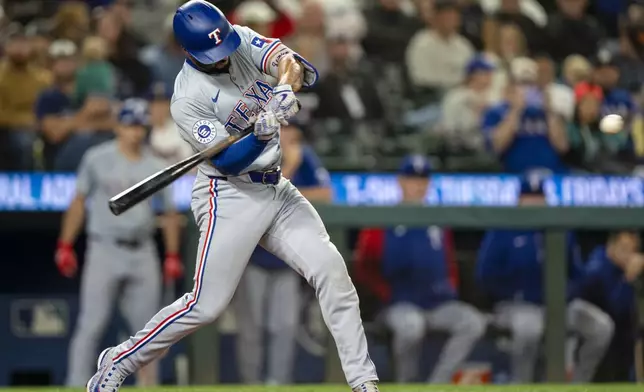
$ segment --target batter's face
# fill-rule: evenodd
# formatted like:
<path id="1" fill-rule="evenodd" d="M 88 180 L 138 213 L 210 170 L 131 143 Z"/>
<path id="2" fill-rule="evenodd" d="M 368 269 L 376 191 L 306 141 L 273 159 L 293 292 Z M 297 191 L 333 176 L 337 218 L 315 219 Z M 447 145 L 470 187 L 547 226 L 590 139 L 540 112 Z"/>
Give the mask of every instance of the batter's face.
<path id="1" fill-rule="evenodd" d="M 191 55 L 187 55 L 190 59 L 202 72 L 209 73 L 215 73 L 225 71 L 229 67 L 230 63 L 230 57 L 227 57 L 215 63 L 209 64 L 205 64 L 198 61 Z"/>
<path id="2" fill-rule="evenodd" d="M 118 125 L 116 131 L 116 133 L 118 140 L 123 142 L 131 147 L 137 147 L 143 144 L 146 137 L 147 131 L 146 127 L 141 125 Z"/>
<path id="3" fill-rule="evenodd" d="M 427 192 L 429 184 L 429 177 L 403 176 L 399 176 L 398 181 L 402 191 L 403 201 L 404 203 L 408 203 L 419 204 L 424 202 Z"/>

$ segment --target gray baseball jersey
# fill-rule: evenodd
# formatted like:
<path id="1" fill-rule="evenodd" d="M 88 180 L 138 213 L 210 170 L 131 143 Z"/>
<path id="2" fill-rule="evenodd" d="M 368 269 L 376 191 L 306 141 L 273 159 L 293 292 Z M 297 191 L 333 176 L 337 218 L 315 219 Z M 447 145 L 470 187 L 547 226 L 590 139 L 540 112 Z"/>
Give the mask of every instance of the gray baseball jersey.
<path id="1" fill-rule="evenodd" d="M 165 166 L 164 162 L 152 154 L 151 150 L 145 148 L 139 161 L 128 161 L 118 149 L 117 141 L 110 141 L 99 145 L 87 151 L 82 160 L 77 177 L 77 192 L 84 195 L 88 198 L 88 219 L 87 232 L 91 235 L 99 236 L 103 235 L 127 239 L 136 238 L 144 239 L 154 233 L 156 226 L 154 205 L 165 210 L 172 208 L 172 196 L 170 187 L 164 189 L 159 195 L 157 199 L 153 198 L 146 202 L 140 203 L 118 217 L 111 213 L 108 206 L 108 200 L 112 197 L 157 171 L 162 170 Z"/>
<path id="2" fill-rule="evenodd" d="M 76 387 L 84 385 L 93 372 L 93 364 L 103 332 L 111 317 L 115 304 L 119 304 L 121 313 L 127 321 L 132 332 L 139 330 L 154 313 L 160 304 L 161 278 L 156 248 L 152 236 L 156 228 L 154 203 L 159 202 L 159 208 L 172 209 L 170 187 L 163 191 L 158 199 L 141 203 L 119 217 L 114 216 L 108 209 L 108 199 L 164 167 L 164 162 L 152 155 L 151 150 L 145 149 L 139 161 L 129 161 L 118 151 L 117 141 L 110 141 L 88 150 L 84 156 L 77 177 L 77 192 L 87 197 L 88 216 L 87 220 L 88 244 L 81 281 L 80 300 L 80 313 L 70 345 L 68 371 L 66 385 Z M 138 241 L 138 246 L 130 247 L 119 245 L 118 241 Z"/>
<path id="3" fill-rule="evenodd" d="M 270 56 L 282 47 L 280 41 L 265 38 L 246 27 L 234 26 L 243 41 L 240 46 L 230 57 L 231 65 L 228 73 L 213 75 L 202 73 L 186 62 L 176 79 L 174 93 L 171 103 L 171 112 L 181 135 L 192 147 L 195 152 L 203 150 L 233 134 L 240 132 L 252 124 L 254 118 L 272 97 L 271 77 L 266 74 Z M 275 169 L 279 164 L 281 157 L 279 137 L 272 138 L 263 152 L 244 172 Z M 198 168 L 206 175 L 221 175 L 216 168 L 208 163 L 203 163 Z"/>
<path id="4" fill-rule="evenodd" d="M 112 361 L 124 374 L 130 374 L 161 355 L 175 342 L 203 325 L 213 322 L 229 304 L 252 253 L 258 243 L 281 259 L 307 279 L 316 290 L 324 317 L 338 347 L 340 359 L 348 382 L 354 388 L 365 382 L 377 380 L 375 368 L 369 357 L 366 340 L 360 318 L 359 300 L 341 255 L 330 241 L 320 217 L 312 206 L 288 180 L 283 179 L 274 185 L 255 183 L 244 172 L 260 171 L 279 167 L 281 157 L 277 135 L 265 147 L 262 153 L 240 175 L 224 177 L 209 161 L 200 165 L 193 188 L 191 207 L 200 231 L 199 254 L 196 262 L 195 285 L 192 291 L 158 312 L 142 330 L 115 349 Z M 235 26 L 242 43 L 230 57 L 229 73 L 214 75 L 203 73 L 187 62 L 177 77 L 171 111 L 182 137 L 198 152 L 232 134 L 240 131 L 253 123 L 253 118 L 271 99 L 272 86 L 268 82 L 267 72 L 274 74 L 280 57 L 292 52 L 277 40 L 267 39 L 245 27 Z"/>

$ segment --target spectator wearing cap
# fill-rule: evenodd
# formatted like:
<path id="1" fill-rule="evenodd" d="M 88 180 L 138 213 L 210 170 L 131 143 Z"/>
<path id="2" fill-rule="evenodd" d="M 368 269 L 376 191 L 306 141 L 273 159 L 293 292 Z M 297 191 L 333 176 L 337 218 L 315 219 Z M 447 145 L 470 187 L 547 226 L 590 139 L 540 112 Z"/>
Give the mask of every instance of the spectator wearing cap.
<path id="1" fill-rule="evenodd" d="M 466 77 L 463 84 L 449 91 L 443 99 L 440 127 L 445 133 L 450 144 L 454 144 L 467 150 L 479 151 L 485 148 L 483 139 L 480 129 L 483 113 L 494 101 L 494 93 L 492 89 L 492 78 L 495 67 L 483 57 L 478 56 L 472 59 L 466 67 Z"/>
<path id="2" fill-rule="evenodd" d="M 592 57 L 597 53 L 600 44 L 605 37 L 605 33 L 603 29 L 596 19 L 586 13 L 586 9 L 588 4 L 588 0 L 557 0 L 558 11 L 554 15 L 550 16 L 546 31 L 548 47 L 547 45 L 548 52 L 558 64 L 571 54 L 579 54 L 586 57 Z"/>
<path id="3" fill-rule="evenodd" d="M 603 89 L 604 99 L 602 107 L 602 115 L 615 114 L 621 115 L 627 123 L 632 119 L 635 106 L 630 94 L 627 90 L 619 88 L 620 72 L 619 66 L 613 53 L 607 50 L 600 50 L 593 59 L 595 67 L 593 74 L 593 81 Z"/>
<path id="4" fill-rule="evenodd" d="M 497 323 L 512 330 L 511 361 L 513 382 L 525 384 L 535 382 L 534 373 L 544 329 L 543 297 L 544 233 L 539 230 L 507 230 L 493 229 L 486 232 L 478 255 L 476 276 L 479 285 L 495 303 L 495 312 Z M 574 382 L 590 382 L 612 338 L 614 325 L 609 316 L 597 307 L 583 300 L 578 298 L 580 280 L 583 274 L 581 255 L 573 232 L 569 232 L 567 238 L 568 287 L 566 296 L 568 328 L 582 337 L 579 359 L 575 366 L 573 378 Z M 544 206 L 543 181 L 539 176 L 528 175 L 521 181 L 521 194 L 519 198 L 519 206 Z"/>
<path id="5" fill-rule="evenodd" d="M 599 123 L 602 117 L 601 110 L 604 97 L 601 87 L 584 81 L 575 87 L 576 112 L 574 118 L 567 126 L 567 136 L 569 141 L 570 149 L 565 160 L 574 168 L 590 172 L 603 173 L 624 173 L 627 169 L 625 165 L 619 163 L 620 153 L 624 153 L 628 146 L 628 136 L 626 132 L 610 133 L 600 132 Z"/>
<path id="6" fill-rule="evenodd" d="M 28 170 L 32 169 L 33 153 L 33 146 L 36 136 L 35 130 L 36 124 L 33 108 L 39 93 L 51 84 L 51 76 L 50 72 L 31 63 L 32 47 L 21 26 L 13 25 L 8 28 L 10 32 L 4 45 L 4 59 L 0 60 L 0 139 L 2 160 L 6 160 L 2 166 L 6 170 Z"/>
<path id="7" fill-rule="evenodd" d="M 80 106 L 76 98 L 78 89 L 77 74 L 80 63 L 76 45 L 72 41 L 63 39 L 54 41 L 50 47 L 49 53 L 51 58 L 54 75 L 54 85 L 41 93 L 35 106 L 35 111 L 42 143 L 41 167 L 48 170 L 65 171 L 72 171 L 76 169 L 84 153 L 87 149 L 112 137 L 113 121 L 109 101 L 103 105 L 101 101 L 87 100 Z"/>
<path id="8" fill-rule="evenodd" d="M 263 36 L 272 38 L 283 39 L 292 34 L 295 30 L 295 21 L 287 13 L 282 11 L 277 5 L 275 0 L 261 1 L 257 0 L 244 1 L 235 9 L 233 14 L 229 19 L 231 23 L 235 23 L 247 26 Z"/>
<path id="9" fill-rule="evenodd" d="M 170 114 L 170 102 L 172 94 L 172 90 L 168 90 L 165 83 L 161 82 L 157 82 L 153 87 L 152 91 L 149 98 L 150 102 L 149 106 L 151 131 L 150 136 L 150 146 L 156 155 L 165 160 L 170 165 L 176 163 L 189 156 L 193 153 L 189 144 L 184 141 L 176 130 L 176 126 Z"/>
<path id="10" fill-rule="evenodd" d="M 622 382 L 630 382 L 634 361 L 633 349 L 638 333 L 638 325 L 636 303 L 636 288 L 641 279 L 644 268 L 644 254 L 642 253 L 639 233 L 634 230 L 620 230 L 609 234 L 605 244 L 596 247 L 590 254 L 585 267 L 585 273 L 580 285 L 580 296 L 609 314 L 615 325 L 615 332 L 610 346 L 595 381 Z"/>
<path id="11" fill-rule="evenodd" d="M 534 60 L 527 58 L 518 58 L 513 60 L 510 67 L 514 82 L 508 89 L 508 98 L 487 110 L 483 118 L 483 132 L 489 147 L 500 159 L 506 171 L 516 173 L 522 173 L 530 169 L 543 168 L 555 172 L 565 172 L 567 169 L 560 157 L 568 151 L 568 143 L 565 130 L 565 123 L 559 114 L 553 110 L 552 103 L 547 91 L 543 91 L 537 84 L 538 72 L 538 67 Z"/>
<path id="12" fill-rule="evenodd" d="M 358 56 L 356 50 L 357 42 L 350 37 L 340 34 L 330 33 L 326 44 L 329 61 L 328 71 L 311 91 L 318 97 L 318 105 L 312 115 L 317 118 L 330 118 L 346 120 L 377 120 L 383 118 L 383 104 L 376 86 L 377 76 L 371 64 L 363 56 Z"/>
<path id="13" fill-rule="evenodd" d="M 461 83 L 465 76 L 464 71 L 468 63 L 474 55 L 474 50 L 472 46 L 459 32 L 461 25 L 461 18 L 457 4 L 451 0 L 438 0 L 435 4 L 435 12 L 426 28 L 416 33 L 410 42 L 405 56 L 407 69 L 411 83 L 416 88 L 433 90 L 441 93 Z"/>
<path id="14" fill-rule="evenodd" d="M 486 2 L 481 3 L 483 7 L 488 10 L 487 12 L 491 20 L 498 24 L 502 25 L 511 24 L 517 26 L 521 31 L 526 40 L 527 48 L 532 52 L 537 52 L 544 49 L 544 35 L 543 28 L 546 22 L 545 12 L 542 16 L 543 9 L 538 3 L 531 0 L 496 0 L 498 7 L 486 7 Z M 536 9 L 534 2 L 540 8 L 539 12 L 529 12 Z"/>
<path id="15" fill-rule="evenodd" d="M 381 318 L 393 334 L 393 353 L 397 370 L 396 379 L 400 382 L 418 381 L 420 358 L 425 334 L 431 330 L 445 331 L 450 335 L 428 380 L 433 383 L 448 384 L 459 367 L 467 358 L 475 344 L 485 332 L 486 320 L 480 312 L 470 305 L 459 301 L 457 293 L 457 276 L 452 235 L 451 231 L 436 226 L 416 228 L 399 225 L 385 229 L 367 228 L 359 233 L 355 264 L 355 274 L 357 283 L 361 288 L 378 297 L 382 308 Z M 411 156 L 404 159 L 397 178 L 402 191 L 402 204 L 421 204 L 426 200 L 431 166 L 424 156 Z"/>
<path id="16" fill-rule="evenodd" d="M 293 369 L 296 351 L 296 337 L 300 322 L 301 297 L 300 288 L 301 278 L 286 263 L 264 249 L 259 245 L 252 255 L 240 283 L 234 302 L 239 327 L 238 344 L 239 366 L 242 380 L 249 384 L 266 383 L 273 385 L 293 384 Z M 329 175 L 312 149 L 304 140 L 298 118 L 291 118 L 287 126 L 281 127 L 280 142 L 283 157 L 282 166 L 282 174 L 291 181 L 305 198 L 312 202 L 329 203 L 332 196 Z M 266 378 L 262 377 L 263 359 L 263 347 L 267 347 Z M 264 331 L 268 332 L 268 344 L 264 344 Z"/>

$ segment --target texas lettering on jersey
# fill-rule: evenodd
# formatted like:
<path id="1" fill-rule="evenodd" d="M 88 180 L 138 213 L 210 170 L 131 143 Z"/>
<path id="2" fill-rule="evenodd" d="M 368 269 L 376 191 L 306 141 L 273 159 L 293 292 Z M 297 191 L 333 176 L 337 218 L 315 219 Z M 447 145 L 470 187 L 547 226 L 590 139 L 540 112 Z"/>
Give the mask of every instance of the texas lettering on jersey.
<path id="1" fill-rule="evenodd" d="M 260 109 L 264 107 L 272 97 L 272 86 L 265 81 L 257 79 L 243 94 L 243 97 L 249 99 L 258 106 L 251 109 L 242 98 L 238 101 L 233 110 L 226 120 L 224 124 L 228 131 L 241 131 L 250 126 L 252 119 L 258 114 Z"/>

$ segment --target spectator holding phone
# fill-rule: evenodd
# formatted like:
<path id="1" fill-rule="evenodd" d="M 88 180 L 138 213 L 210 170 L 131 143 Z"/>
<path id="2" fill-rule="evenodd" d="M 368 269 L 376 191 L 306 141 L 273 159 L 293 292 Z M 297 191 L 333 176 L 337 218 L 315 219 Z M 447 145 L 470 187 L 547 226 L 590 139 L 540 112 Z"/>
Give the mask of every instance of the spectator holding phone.
<path id="1" fill-rule="evenodd" d="M 556 173 L 566 172 L 567 168 L 560 157 L 569 150 L 563 118 L 554 111 L 549 94 L 537 85 L 538 67 L 534 60 L 524 57 L 513 59 L 510 65 L 510 73 L 513 80 L 507 91 L 507 99 L 499 104 L 488 109 L 483 117 L 483 131 L 489 148 L 498 155 L 506 171 L 514 173 L 522 173 L 532 169 L 544 168 Z"/>

